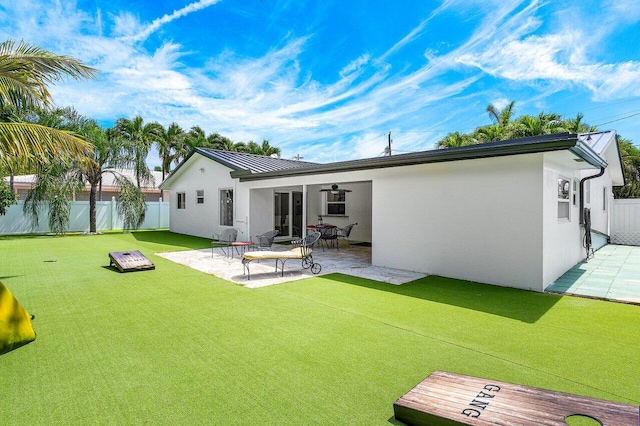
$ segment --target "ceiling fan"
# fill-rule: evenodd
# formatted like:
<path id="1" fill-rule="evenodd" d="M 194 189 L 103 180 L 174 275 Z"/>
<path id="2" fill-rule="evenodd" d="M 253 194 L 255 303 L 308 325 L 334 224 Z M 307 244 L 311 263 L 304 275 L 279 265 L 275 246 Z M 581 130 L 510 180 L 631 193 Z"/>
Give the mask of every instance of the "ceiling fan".
<path id="1" fill-rule="evenodd" d="M 333 184 L 330 189 L 321 189 L 320 192 L 329 192 L 333 194 L 337 194 L 349 192 L 352 192 L 352 190 L 346 189 L 339 189 L 338 185 L 337 184 Z"/>

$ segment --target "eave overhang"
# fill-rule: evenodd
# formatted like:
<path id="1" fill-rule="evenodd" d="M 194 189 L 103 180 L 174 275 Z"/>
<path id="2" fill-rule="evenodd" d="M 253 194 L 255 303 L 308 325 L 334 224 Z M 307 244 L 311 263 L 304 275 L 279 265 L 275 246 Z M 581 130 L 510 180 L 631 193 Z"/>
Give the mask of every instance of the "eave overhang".
<path id="1" fill-rule="evenodd" d="M 307 167 L 303 169 L 291 169 L 261 173 L 252 173 L 248 170 L 237 170 L 231 172 L 231 177 L 244 181 L 273 179 L 286 177 L 358 171 L 362 170 L 404 166 L 495 157 L 537 153 L 565 150 L 569 150 L 580 159 L 597 168 L 606 167 L 607 163 L 587 145 L 579 141 L 576 134 L 564 133 L 501 141 L 455 148 L 441 149 L 408 154 L 332 163 Z"/>

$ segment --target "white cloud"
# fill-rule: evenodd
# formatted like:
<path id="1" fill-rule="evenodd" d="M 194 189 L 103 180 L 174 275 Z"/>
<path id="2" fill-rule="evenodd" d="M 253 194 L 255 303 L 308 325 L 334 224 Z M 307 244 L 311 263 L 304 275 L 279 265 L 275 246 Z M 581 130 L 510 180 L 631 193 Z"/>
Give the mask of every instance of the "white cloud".
<path id="1" fill-rule="evenodd" d="M 213 5 L 219 2 L 221 0 L 201 0 L 190 4 L 180 9 L 174 11 L 170 14 L 166 14 L 160 18 L 153 20 L 151 24 L 150 24 L 139 29 L 137 23 L 132 22 L 133 26 L 124 26 L 126 30 L 133 30 L 130 32 L 128 31 L 123 34 L 132 40 L 137 41 L 144 40 L 164 25 L 175 20 Z"/>

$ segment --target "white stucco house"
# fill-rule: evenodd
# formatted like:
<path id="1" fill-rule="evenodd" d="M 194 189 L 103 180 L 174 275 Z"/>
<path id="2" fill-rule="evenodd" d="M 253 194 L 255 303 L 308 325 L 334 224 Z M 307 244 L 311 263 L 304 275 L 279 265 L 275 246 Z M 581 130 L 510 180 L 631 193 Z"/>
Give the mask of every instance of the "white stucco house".
<path id="1" fill-rule="evenodd" d="M 616 133 L 612 131 L 578 135 L 565 133 L 510 140 L 471 146 L 325 164 L 319 164 L 196 148 L 159 187 L 171 191 L 171 232 L 207 237 L 227 227 L 236 227 L 240 240 L 278 227 L 283 235 L 292 235 L 317 222 L 319 215 L 327 222 L 340 226 L 357 222 L 350 239 L 372 243 L 372 265 L 395 268 L 498 285 L 541 291 L 570 268 L 586 257 L 583 207 L 588 209 L 595 248 L 606 243 L 610 230 L 610 212 L 613 198 L 612 187 L 623 185 L 624 180 Z M 352 191 L 336 198 L 323 190 L 335 185 Z"/>

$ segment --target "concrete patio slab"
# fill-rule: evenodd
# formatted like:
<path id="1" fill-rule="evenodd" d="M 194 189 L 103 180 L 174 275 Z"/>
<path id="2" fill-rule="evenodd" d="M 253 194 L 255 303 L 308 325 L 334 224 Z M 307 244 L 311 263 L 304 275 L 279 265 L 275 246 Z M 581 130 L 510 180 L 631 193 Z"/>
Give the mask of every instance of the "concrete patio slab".
<path id="1" fill-rule="evenodd" d="M 593 257 L 576 265 L 562 276 L 546 289 L 547 292 L 572 295 L 594 297 L 609 300 L 640 304 L 640 247 L 615 245 L 611 244 L 603 247 L 595 253 Z"/>
<path id="2" fill-rule="evenodd" d="M 227 257 L 221 249 L 214 249 L 212 254 L 211 249 L 196 250 L 162 253 L 157 253 L 157 255 L 172 261 L 235 283 L 244 285 L 249 288 L 257 288 L 280 283 L 309 278 L 315 276 L 307 269 L 302 268 L 300 262 L 292 260 L 287 262 L 285 267 L 284 276 L 275 272 L 275 261 L 271 260 L 251 263 L 251 279 L 247 280 L 241 261 L 241 256 L 234 252 L 234 258 Z M 371 247 L 355 246 L 341 248 L 340 250 L 330 249 L 324 250 L 316 248 L 313 253 L 314 262 L 319 263 L 322 267 L 320 274 L 340 273 L 393 284 L 401 284 L 423 278 L 426 274 L 389 268 L 371 266 Z M 275 244 L 272 249 L 283 251 L 290 249 L 290 246 Z"/>

